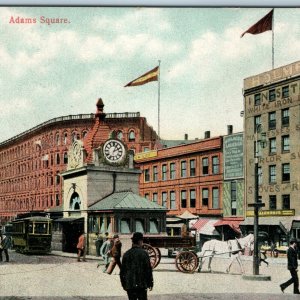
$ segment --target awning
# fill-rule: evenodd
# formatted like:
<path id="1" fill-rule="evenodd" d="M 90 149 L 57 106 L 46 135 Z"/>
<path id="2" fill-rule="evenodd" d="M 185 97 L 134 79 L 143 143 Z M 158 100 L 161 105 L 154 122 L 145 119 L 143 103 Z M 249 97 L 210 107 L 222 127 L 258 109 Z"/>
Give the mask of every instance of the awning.
<path id="1" fill-rule="evenodd" d="M 78 217 L 80 218 L 59 218 L 54 220 L 54 222 L 67 223 L 65 222 L 73 223 L 80 222 L 84 220 L 84 218 L 82 217 Z"/>
<path id="2" fill-rule="evenodd" d="M 169 228 L 180 228 L 184 225 L 181 223 L 179 224 L 167 224 L 166 227 Z"/>
<path id="3" fill-rule="evenodd" d="M 228 226 L 232 229 L 238 233 L 241 233 L 239 226 L 241 222 L 240 220 L 225 220 L 224 219 L 217 221 L 214 225 L 215 227 L 220 226 Z"/>
<path id="4" fill-rule="evenodd" d="M 279 226 L 286 234 L 291 230 L 292 224 L 292 223 L 295 218 L 291 217 L 259 217 L 259 225 L 268 226 Z M 254 218 L 252 217 L 247 217 L 244 221 L 239 224 L 242 226 L 254 226 Z"/>
<path id="5" fill-rule="evenodd" d="M 193 225 L 191 229 L 193 230 L 193 229 L 197 231 L 199 234 L 212 235 L 218 236 L 219 234 L 216 230 L 214 226 L 214 225 L 218 220 L 215 219 L 201 218 Z"/>
<path id="6" fill-rule="evenodd" d="M 187 210 L 185 210 L 181 215 L 177 215 L 178 218 L 188 220 L 194 219 L 198 219 L 198 216 L 193 214 Z"/>

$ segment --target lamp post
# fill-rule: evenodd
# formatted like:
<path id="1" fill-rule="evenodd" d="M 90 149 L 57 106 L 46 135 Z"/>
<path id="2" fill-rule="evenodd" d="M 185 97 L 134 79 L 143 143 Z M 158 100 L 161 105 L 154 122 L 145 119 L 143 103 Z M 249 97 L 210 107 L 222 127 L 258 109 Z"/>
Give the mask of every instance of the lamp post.
<path id="1" fill-rule="evenodd" d="M 265 147 L 266 143 L 266 133 L 261 133 L 261 124 L 257 124 L 256 127 L 255 154 L 254 152 L 255 162 L 255 166 L 254 175 L 255 179 L 254 188 L 255 191 L 254 196 L 254 203 L 249 204 L 248 206 L 254 208 L 254 245 L 253 268 L 253 275 L 259 275 L 259 265 L 260 261 L 258 243 L 258 238 L 259 216 L 259 210 L 260 208 L 265 206 L 265 204 L 259 201 L 259 183 L 258 164 L 258 160 L 261 155 L 260 150 L 259 148 L 263 148 Z M 259 147 L 258 146 L 258 136 L 259 132 L 261 134 L 260 147 Z"/>

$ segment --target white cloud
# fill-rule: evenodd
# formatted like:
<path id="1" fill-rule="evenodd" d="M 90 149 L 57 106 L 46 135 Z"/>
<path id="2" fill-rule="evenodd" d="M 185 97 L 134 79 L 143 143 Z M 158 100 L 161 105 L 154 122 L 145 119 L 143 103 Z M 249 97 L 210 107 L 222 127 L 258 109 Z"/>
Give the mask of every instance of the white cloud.
<path id="1" fill-rule="evenodd" d="M 15 98 L 0 104 L 1 105 L 0 116 L 5 117 L 9 114 L 12 116 L 15 116 L 19 114 L 20 113 L 28 112 L 31 111 L 32 102 L 30 99 L 26 98 Z"/>

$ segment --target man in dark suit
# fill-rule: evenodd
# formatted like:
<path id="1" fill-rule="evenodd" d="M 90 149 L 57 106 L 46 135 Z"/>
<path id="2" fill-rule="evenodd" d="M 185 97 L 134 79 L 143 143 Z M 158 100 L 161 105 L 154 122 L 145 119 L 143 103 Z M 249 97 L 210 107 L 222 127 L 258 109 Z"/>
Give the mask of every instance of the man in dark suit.
<path id="1" fill-rule="evenodd" d="M 132 239 L 132 248 L 125 253 L 123 257 L 121 270 L 120 274 L 120 278 L 122 286 L 127 292 L 128 298 L 130 300 L 147 300 L 147 289 L 152 290 L 153 286 L 153 281 L 152 268 L 150 263 L 150 259 L 148 253 L 142 248 L 143 242 L 143 234 L 139 232 L 134 232 Z"/>
<path id="2" fill-rule="evenodd" d="M 300 294 L 299 289 L 299 281 L 297 271 L 298 266 L 297 255 L 296 244 L 297 244 L 295 239 L 291 239 L 290 241 L 290 245 L 287 251 L 288 266 L 288 270 L 290 271 L 292 278 L 280 285 L 280 287 L 283 293 L 286 288 L 293 283 L 294 283 L 294 294 Z"/>

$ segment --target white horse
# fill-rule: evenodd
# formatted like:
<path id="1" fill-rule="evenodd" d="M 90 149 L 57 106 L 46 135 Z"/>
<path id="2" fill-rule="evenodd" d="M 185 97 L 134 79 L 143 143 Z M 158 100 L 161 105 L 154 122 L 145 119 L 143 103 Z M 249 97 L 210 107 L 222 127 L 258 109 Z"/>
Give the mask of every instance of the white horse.
<path id="1" fill-rule="evenodd" d="M 228 254 L 231 258 L 230 262 L 226 269 L 226 272 L 229 273 L 231 265 L 235 259 L 238 261 L 241 271 L 241 273 L 245 273 L 241 259 L 241 255 L 245 248 L 249 247 L 252 251 L 254 243 L 254 234 L 250 234 L 242 238 L 232 240 L 224 241 L 215 240 L 215 239 L 207 241 L 203 245 L 201 252 L 198 252 L 197 255 L 199 258 L 199 265 L 198 272 L 200 272 L 207 257 L 209 258 L 208 267 L 208 271 L 211 272 L 211 265 L 212 259 L 215 255 Z"/>

